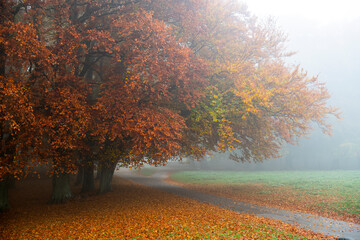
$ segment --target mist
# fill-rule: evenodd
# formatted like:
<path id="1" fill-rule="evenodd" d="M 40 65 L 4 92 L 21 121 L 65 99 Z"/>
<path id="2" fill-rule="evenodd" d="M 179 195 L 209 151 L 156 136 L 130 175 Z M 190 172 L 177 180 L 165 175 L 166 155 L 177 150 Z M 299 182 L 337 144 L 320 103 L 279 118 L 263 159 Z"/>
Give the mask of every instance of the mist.
<path id="1" fill-rule="evenodd" d="M 276 0 L 277 1 L 251 0 L 242 2 L 248 5 L 248 10 L 262 21 L 270 17 L 276 21 L 277 25 L 288 37 L 287 50 L 297 52 L 287 60 L 289 65 L 299 65 L 311 76 L 318 76 L 321 82 L 324 82 L 331 96 L 328 103 L 338 108 L 341 113 L 340 121 L 334 117 L 329 118 L 328 122 L 332 125 L 332 136 L 325 135 L 316 125 L 308 136 L 299 140 L 297 145 L 284 145 L 281 151 L 282 157 L 278 159 L 268 159 L 261 163 L 238 163 L 229 159 L 229 153 L 217 153 L 206 157 L 199 162 L 189 160 L 189 165 L 197 169 L 244 170 L 347 170 L 360 169 L 360 108 L 358 104 L 360 100 L 359 88 L 360 84 L 360 13 L 356 11 L 358 3 L 350 0 L 340 2 L 336 1 L 303 1 L 299 2 Z"/>

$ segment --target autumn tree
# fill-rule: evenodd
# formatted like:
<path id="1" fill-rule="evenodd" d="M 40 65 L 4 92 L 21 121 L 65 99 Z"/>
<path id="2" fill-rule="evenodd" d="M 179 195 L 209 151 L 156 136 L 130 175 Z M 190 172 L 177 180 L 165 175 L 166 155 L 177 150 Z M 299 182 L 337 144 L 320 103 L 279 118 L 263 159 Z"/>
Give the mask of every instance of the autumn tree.
<path id="1" fill-rule="evenodd" d="M 53 169 L 49 172 L 54 176 L 54 190 L 52 198 L 54 202 L 60 202 L 70 197 L 67 173 L 76 171 L 73 156 L 76 151 L 83 148 L 82 141 L 87 128 L 88 114 L 86 100 L 88 93 L 88 88 L 74 72 L 78 63 L 74 53 L 79 50 L 76 39 L 76 34 L 50 20 L 56 20 L 47 15 L 45 10 L 52 6 L 40 1 L 27 1 L 26 4 L 7 1 L 3 9 L 18 10 L 12 18 L 8 17 L 2 21 L 0 43 L 3 49 L 2 64 L 4 65 L 1 78 L 3 104 L 1 109 L 2 133 L 2 176 L 11 175 L 19 177 L 24 176 L 34 166 L 51 163 Z"/>
<path id="2" fill-rule="evenodd" d="M 60 54 L 74 59 L 74 63 L 70 62 L 65 65 L 68 71 L 75 65 L 71 73 L 90 86 L 90 92 L 87 103 L 91 117 L 90 122 L 91 126 L 86 139 L 82 142 L 88 147 L 80 151 L 79 155 L 85 158 L 85 176 L 88 168 L 90 175 L 90 183 L 92 170 L 94 148 L 97 148 L 97 158 L 102 172 L 100 179 L 100 192 L 104 192 L 110 189 L 109 184 L 116 164 L 119 160 L 126 165 L 140 165 L 144 162 L 157 164 L 164 163 L 172 156 L 177 156 L 184 127 L 184 118 L 181 116 L 179 106 L 184 106 L 189 109 L 200 100 L 201 91 L 197 90 L 203 85 L 202 63 L 196 59 L 189 48 L 182 46 L 173 38 L 171 29 L 160 21 L 152 18 L 152 14 L 144 9 L 135 1 L 58 1 L 56 10 L 51 16 L 52 31 L 55 38 L 54 43 L 61 51 L 68 51 L 61 46 L 71 46 L 70 52 L 75 55 L 63 52 Z"/>
<path id="3" fill-rule="evenodd" d="M 83 184 L 91 184 L 93 162 L 96 157 L 101 167 L 100 192 L 108 191 L 115 165 L 119 160 L 125 165 L 140 165 L 144 162 L 155 164 L 164 164 L 170 158 L 179 155 L 183 134 L 186 127 L 184 118 L 181 114 L 182 109 L 190 109 L 200 100 L 204 77 L 203 65 L 186 46 L 182 46 L 172 35 L 172 29 L 161 21 L 153 18 L 151 13 L 145 10 L 135 1 L 40 1 L 34 0 L 18 5 L 12 4 L 22 10 L 17 20 L 19 24 L 14 27 L 15 34 L 10 33 L 3 36 L 3 42 L 15 41 L 6 45 L 6 52 L 12 53 L 11 57 L 24 56 L 22 70 L 7 60 L 8 68 L 17 67 L 14 73 L 20 72 L 25 74 L 24 80 L 29 99 L 24 100 L 31 108 L 37 128 L 32 133 L 25 128 L 21 130 L 30 139 L 32 134 L 39 137 L 39 152 L 35 154 L 35 145 L 27 145 L 36 165 L 50 163 L 52 167 L 50 174 L 54 176 L 52 202 L 62 202 L 71 197 L 68 173 L 76 172 L 79 165 L 83 165 L 88 171 L 90 178 Z M 31 37 L 25 36 L 26 40 L 18 37 L 24 31 L 19 25 L 28 27 Z M 23 47 L 26 42 L 34 42 L 32 46 Z M 83 186 L 84 191 L 91 190 L 88 186 Z M 6 77 L 10 76 L 10 72 L 6 72 Z M 15 24 L 14 19 L 8 23 Z M 9 6 L 14 2 L 8 1 Z"/>
<path id="4" fill-rule="evenodd" d="M 0 211 L 8 208 L 7 182 L 10 177 L 21 178 L 35 166 L 39 163 L 34 156 L 38 155 L 41 144 L 41 140 L 38 133 L 40 129 L 35 116 L 35 106 L 31 101 L 32 97 L 29 81 L 30 83 L 32 74 L 29 70 L 29 62 L 39 62 L 39 68 L 47 63 L 42 62 L 41 55 L 47 55 L 48 51 L 39 42 L 36 38 L 36 34 L 31 24 L 24 22 L 17 22 L 21 7 L 11 1 L 2 1 L 0 5 L 0 135 L 1 142 L 0 149 Z"/>
<path id="5" fill-rule="evenodd" d="M 147 6 L 155 11 L 155 16 L 173 26 L 176 33 L 176 37 L 207 63 L 209 67 L 209 84 L 206 89 L 206 97 L 199 106 L 193 108 L 188 120 L 189 131 L 187 135 L 190 143 L 198 148 L 184 146 L 190 153 L 209 150 L 216 151 L 233 151 L 232 158 L 236 160 L 247 161 L 260 161 L 279 156 L 279 149 L 284 142 L 294 143 L 302 136 L 308 134 L 313 123 L 317 123 L 326 133 L 330 133 L 330 126 L 324 121 L 328 115 L 337 115 L 337 110 L 325 104 L 329 95 L 324 85 L 315 77 L 310 77 L 298 66 L 291 66 L 286 63 L 286 57 L 292 55 L 285 50 L 286 38 L 282 32 L 278 30 L 272 20 L 260 22 L 247 11 L 246 6 L 234 0 L 224 1 L 217 0 L 209 1 L 170 1 L 154 0 Z"/>
<path id="6" fill-rule="evenodd" d="M 114 56 L 113 63 L 108 65 L 107 73 L 97 106 L 100 119 L 98 126 L 99 137 L 113 149 L 107 151 L 118 152 L 114 156 L 122 157 L 122 164 L 138 166 L 144 163 L 155 164 L 164 164 L 172 157 L 179 156 L 183 139 L 183 134 L 186 128 L 185 119 L 180 110 L 185 109 L 190 110 L 201 98 L 201 88 L 204 82 L 204 74 L 202 61 L 197 60 L 189 48 L 180 45 L 172 35 L 172 30 L 162 22 L 153 18 L 150 13 L 143 10 L 139 10 L 128 14 L 124 14 L 113 23 L 117 39 L 121 39 L 119 55 Z M 115 165 L 110 163 L 112 169 L 109 173 L 113 171 Z M 108 163 L 103 163 L 105 172 Z M 120 159 L 114 158 L 115 163 Z"/>

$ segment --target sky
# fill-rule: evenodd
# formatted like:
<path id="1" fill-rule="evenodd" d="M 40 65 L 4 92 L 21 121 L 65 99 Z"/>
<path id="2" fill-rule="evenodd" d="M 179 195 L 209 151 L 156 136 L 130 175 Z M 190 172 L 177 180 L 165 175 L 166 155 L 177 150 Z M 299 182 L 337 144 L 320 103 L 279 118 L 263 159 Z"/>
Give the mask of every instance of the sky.
<path id="1" fill-rule="evenodd" d="M 298 1 L 288 0 L 246 0 L 249 10 L 255 13 L 259 16 L 263 16 L 270 15 L 283 17 L 284 16 L 293 16 L 306 19 L 311 21 L 315 24 L 321 26 L 341 22 L 350 22 L 360 17 L 360 2 L 357 0 L 343 0 L 339 1 L 333 0 L 302 0 Z"/>
<path id="2" fill-rule="evenodd" d="M 299 64 L 312 75 L 318 75 L 320 80 L 327 83 L 327 86 L 332 96 L 331 102 L 341 107 L 345 115 L 360 119 L 360 105 L 357 111 L 352 103 L 356 100 L 360 100 L 360 95 L 358 89 L 360 89 L 360 0 L 344 0 L 340 1 L 328 0 L 303 0 L 299 1 L 283 0 L 243 0 L 248 6 L 249 11 L 258 17 L 263 18 L 271 16 L 275 18 L 280 29 L 288 35 L 287 49 L 298 53 L 289 60 L 294 64 Z"/>

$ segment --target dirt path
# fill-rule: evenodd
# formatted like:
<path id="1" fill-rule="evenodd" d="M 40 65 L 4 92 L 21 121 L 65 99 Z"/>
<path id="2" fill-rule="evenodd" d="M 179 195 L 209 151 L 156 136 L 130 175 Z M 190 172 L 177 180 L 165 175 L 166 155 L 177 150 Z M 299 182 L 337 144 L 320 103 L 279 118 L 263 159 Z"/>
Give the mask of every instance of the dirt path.
<path id="1" fill-rule="evenodd" d="M 288 211 L 274 208 L 261 206 L 233 200 L 228 198 L 202 193 L 170 184 L 164 181 L 167 177 L 168 173 L 164 171 L 155 173 L 152 177 L 147 177 L 141 176 L 136 173 L 124 169 L 122 169 L 115 173 L 119 176 L 131 180 L 136 183 L 156 188 L 168 192 L 184 197 L 190 198 L 196 200 L 241 213 L 247 214 L 251 214 L 272 219 L 280 220 L 287 223 L 293 224 L 301 228 L 308 229 L 318 233 L 338 237 L 353 239 L 360 239 L 360 225 L 350 223 L 317 216 L 309 214 L 292 211 Z"/>

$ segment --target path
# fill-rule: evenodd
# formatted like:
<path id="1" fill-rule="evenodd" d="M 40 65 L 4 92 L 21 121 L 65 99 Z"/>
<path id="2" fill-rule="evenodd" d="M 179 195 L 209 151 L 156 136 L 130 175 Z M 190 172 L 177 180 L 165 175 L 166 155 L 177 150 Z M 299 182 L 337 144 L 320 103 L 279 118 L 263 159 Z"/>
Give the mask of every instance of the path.
<path id="1" fill-rule="evenodd" d="M 304 213 L 297 212 L 256 205 L 238 201 L 223 197 L 202 193 L 170 184 L 164 181 L 168 174 L 167 172 L 158 172 L 150 177 L 141 176 L 136 173 L 123 169 L 115 173 L 119 176 L 131 180 L 136 183 L 148 186 L 181 196 L 207 203 L 241 213 L 246 214 L 253 214 L 259 216 L 278 220 L 295 225 L 301 228 L 308 229 L 323 234 L 337 237 L 348 238 L 356 240 L 360 240 L 360 225 L 350 223 L 346 222 Z"/>

